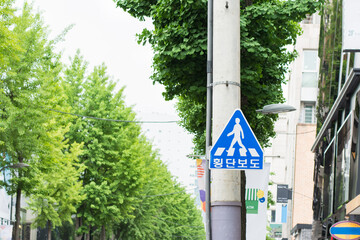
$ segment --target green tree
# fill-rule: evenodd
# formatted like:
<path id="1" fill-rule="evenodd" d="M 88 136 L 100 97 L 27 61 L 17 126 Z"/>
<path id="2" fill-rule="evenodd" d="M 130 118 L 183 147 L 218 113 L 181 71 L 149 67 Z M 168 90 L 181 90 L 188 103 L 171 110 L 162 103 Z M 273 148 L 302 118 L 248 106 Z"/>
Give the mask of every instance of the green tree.
<path id="1" fill-rule="evenodd" d="M 0 39 L 0 68 L 3 72 L 8 65 L 11 58 L 18 58 L 17 54 L 22 50 L 19 45 L 19 40 L 14 33 L 10 28 L 15 22 L 16 17 L 14 13 L 15 9 L 13 6 L 13 0 L 0 0 L 0 14 L 1 18 L 0 25 L 0 36 L 2 36 Z"/>
<path id="2" fill-rule="evenodd" d="M 51 230 L 58 226 L 62 226 L 64 222 L 72 223 L 72 216 L 76 211 L 76 206 L 85 196 L 80 194 L 82 187 L 82 183 L 79 179 L 80 172 L 84 170 L 83 166 L 77 164 L 78 156 L 81 151 L 81 144 L 73 144 L 69 150 L 69 146 L 63 141 L 65 132 L 69 128 L 65 128 L 61 130 L 48 131 L 52 141 L 48 143 L 46 147 L 47 151 L 45 151 L 39 155 L 38 161 L 34 162 L 31 169 L 35 175 L 33 183 L 34 187 L 28 203 L 29 209 L 33 211 L 36 217 L 33 223 L 35 227 L 47 228 L 48 232 L 47 237 L 51 240 Z"/>
<path id="3" fill-rule="evenodd" d="M 152 150 L 150 145 L 143 139 L 137 152 L 139 158 L 141 158 L 144 166 L 144 172 L 142 176 L 144 180 L 143 190 L 137 198 L 136 204 L 134 206 L 134 217 L 126 219 L 119 224 L 116 229 L 116 239 L 142 240 L 143 239 L 153 240 L 162 239 L 205 239 L 205 233 L 200 212 L 195 206 L 194 201 L 178 183 L 174 180 L 164 164 L 159 159 L 156 153 Z"/>
<path id="4" fill-rule="evenodd" d="M 20 202 L 22 191 L 27 195 L 33 193 L 37 171 L 33 171 L 32 166 L 36 167 L 45 160 L 44 150 L 54 139 L 49 133 L 66 127 L 64 120 L 56 113 L 47 110 L 51 109 L 66 110 L 65 103 L 65 96 L 59 83 L 59 76 L 62 66 L 59 60 L 60 56 L 54 53 L 55 41 L 49 41 L 46 29 L 39 14 L 33 14 L 31 5 L 25 3 L 19 15 L 10 15 L 14 12 L 7 9 L 13 1 L 1 1 L 2 10 L 8 11 L 13 23 L 8 24 L 9 18 L 3 15 L 1 31 L 14 38 L 13 45 L 15 51 L 8 50 L 12 47 L 2 49 L 1 56 L 2 60 L 0 87 L 0 151 L 5 153 L 9 156 L 10 162 L 5 164 L 28 163 L 31 169 L 19 169 L 18 174 L 14 174 L 10 183 L 0 183 L 5 187 L 9 194 L 16 194 L 16 204 L 14 234 L 13 238 L 18 239 L 19 233 L 20 211 Z M 51 152 L 62 150 L 61 146 L 51 145 Z M 5 163 L 1 163 L 3 168 Z"/>
<path id="5" fill-rule="evenodd" d="M 68 96 L 68 102 L 72 107 L 71 112 L 79 116 L 74 118 L 70 132 L 66 135 L 70 142 L 83 142 L 84 150 L 80 157 L 81 162 L 87 166 L 80 178 L 84 186 L 83 191 L 87 198 L 78 205 L 76 225 L 81 238 L 99 237 L 101 239 L 114 234 L 116 239 L 122 238 L 127 239 L 172 239 L 178 236 L 202 236 L 198 239 L 203 239 L 204 231 L 200 213 L 195 207 L 194 202 L 179 184 L 174 181 L 166 168 L 159 159 L 157 154 L 140 131 L 140 126 L 134 122 L 135 115 L 131 108 L 125 106 L 122 93 L 123 89 L 115 91 L 115 85 L 107 75 L 105 65 L 98 66 L 88 75 L 87 70 L 88 64 L 78 52 L 66 69 L 63 86 Z"/>
<path id="6" fill-rule="evenodd" d="M 152 18 L 154 30 L 144 29 L 139 36 L 139 42 L 151 44 L 154 51 L 152 80 L 165 85 L 164 99 L 180 98 L 178 106 L 183 125 L 187 130 L 195 135 L 196 150 L 200 153 L 204 153 L 205 144 L 204 137 L 205 128 L 206 82 L 207 16 L 207 0 L 186 0 L 182 1 L 172 0 L 154 0 L 146 1 L 114 0 L 117 5 L 138 19 L 142 20 L 146 17 Z M 321 0 L 305 0 L 291 1 L 269 0 L 241 0 L 241 101 L 242 109 L 259 141 L 263 146 L 267 145 L 270 137 L 274 136 L 273 124 L 277 117 L 273 115 L 260 115 L 254 111 L 266 105 L 283 101 L 281 85 L 286 81 L 284 75 L 287 70 L 287 65 L 295 58 L 296 52 L 287 51 L 286 46 L 294 44 L 301 31 L 298 23 L 308 14 L 313 14 L 320 5 Z"/>
<path id="7" fill-rule="evenodd" d="M 135 157 L 141 127 L 131 121 L 135 120 L 135 116 L 130 107 L 125 106 L 122 93 L 123 89 L 116 91 L 115 84 L 106 73 L 105 65 L 95 67 L 90 74 L 86 75 L 87 64 L 78 53 L 73 59 L 71 64 L 65 72 L 64 86 L 69 102 L 72 106 L 72 113 L 84 116 L 89 116 L 93 118 L 75 118 L 67 137 L 70 142 L 83 142 L 84 150 L 80 157 L 81 161 L 86 167 L 80 178 L 84 185 L 83 192 L 87 197 L 78 205 L 77 212 L 80 233 L 90 235 L 100 231 L 100 239 L 105 239 L 106 232 L 111 233 L 113 226 L 131 215 L 134 210 L 132 204 L 142 184 L 142 171 L 140 159 Z M 107 121 L 103 119 L 112 119 L 116 121 Z"/>

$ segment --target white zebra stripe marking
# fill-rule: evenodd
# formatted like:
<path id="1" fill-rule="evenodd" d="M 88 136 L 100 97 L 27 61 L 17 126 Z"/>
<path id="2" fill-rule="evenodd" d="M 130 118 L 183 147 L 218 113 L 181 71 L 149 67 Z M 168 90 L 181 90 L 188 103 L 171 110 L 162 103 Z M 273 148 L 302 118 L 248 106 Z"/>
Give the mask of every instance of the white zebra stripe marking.
<path id="1" fill-rule="evenodd" d="M 248 149 L 252 157 L 260 157 L 257 151 L 255 150 L 257 149 L 251 148 Z"/>
<path id="2" fill-rule="evenodd" d="M 221 156 L 225 149 L 226 148 L 221 148 L 219 147 L 216 151 L 214 155 L 215 156 Z"/>

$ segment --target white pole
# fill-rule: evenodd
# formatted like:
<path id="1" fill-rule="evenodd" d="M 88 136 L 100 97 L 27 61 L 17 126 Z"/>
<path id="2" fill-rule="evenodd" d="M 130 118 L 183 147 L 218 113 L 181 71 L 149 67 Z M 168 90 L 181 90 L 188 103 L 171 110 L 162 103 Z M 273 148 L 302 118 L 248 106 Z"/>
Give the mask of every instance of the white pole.
<path id="1" fill-rule="evenodd" d="M 217 142 L 216 141 L 235 109 L 240 108 L 240 0 L 215 0 L 214 4 L 213 31 L 214 35 L 213 42 L 213 142 Z M 241 178 L 240 171 L 236 170 L 220 170 L 216 169 L 211 171 L 211 176 L 212 180 L 211 185 L 211 220 L 212 240 L 240 239 L 241 233 L 241 197 L 241 187 L 240 182 Z"/>
<path id="2" fill-rule="evenodd" d="M 343 61 L 344 53 L 342 49 L 341 54 L 340 65 L 339 74 L 338 89 L 338 94 L 340 93 L 342 86 L 342 79 Z"/>
<path id="3" fill-rule="evenodd" d="M 354 63 L 354 68 L 358 68 L 356 69 L 360 68 L 360 53 L 359 52 L 355 52 Z"/>

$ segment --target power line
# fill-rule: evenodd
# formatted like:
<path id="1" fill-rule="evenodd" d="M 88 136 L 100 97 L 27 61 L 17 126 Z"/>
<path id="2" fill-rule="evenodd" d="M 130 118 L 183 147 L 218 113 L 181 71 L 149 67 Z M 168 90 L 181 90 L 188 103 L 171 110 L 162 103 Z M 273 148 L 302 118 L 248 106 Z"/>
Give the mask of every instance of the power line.
<path id="1" fill-rule="evenodd" d="M 298 135 L 305 134 L 309 133 L 316 132 L 316 130 L 312 130 L 310 131 L 297 133 L 293 133 L 281 132 L 276 132 L 276 134 L 280 134 L 291 135 Z"/>
<path id="2" fill-rule="evenodd" d="M 308 198 L 312 200 L 313 198 L 314 197 L 310 197 L 301 193 L 297 192 L 294 191 L 294 193 L 302 196 Z"/>
<path id="3" fill-rule="evenodd" d="M 301 196 L 311 199 L 313 199 L 313 197 L 310 197 L 299 192 L 297 192 L 292 189 L 290 191 L 299 195 L 303 195 Z M 270 182 L 277 185 L 283 185 L 278 183 L 277 183 L 273 181 Z"/>
<path id="4" fill-rule="evenodd" d="M 141 121 L 123 120 L 114 119 L 100 118 L 91 116 L 87 116 L 73 113 L 66 112 L 58 110 L 52 109 L 47 109 L 47 110 L 59 113 L 64 114 L 75 116 L 81 118 L 90 118 L 90 119 L 106 121 L 117 122 L 135 123 L 177 123 L 180 122 L 176 120 L 170 121 Z"/>

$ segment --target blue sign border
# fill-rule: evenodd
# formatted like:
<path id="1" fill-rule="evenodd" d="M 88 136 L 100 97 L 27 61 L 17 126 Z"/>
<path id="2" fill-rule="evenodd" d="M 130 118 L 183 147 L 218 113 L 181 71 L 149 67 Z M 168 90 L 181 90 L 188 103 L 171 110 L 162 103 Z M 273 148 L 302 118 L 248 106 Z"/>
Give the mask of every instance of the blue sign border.
<path id="1" fill-rule="evenodd" d="M 248 169 L 259 170 L 263 169 L 264 160 L 263 159 L 263 151 L 259 143 L 248 122 L 240 109 L 235 109 L 227 124 L 225 126 L 218 139 L 215 143 L 210 151 L 210 169 L 244 170 L 250 170 Z M 235 130 L 237 124 L 237 132 Z M 239 131 L 239 124 L 241 129 Z M 240 133 L 241 130 L 243 134 Z"/>

